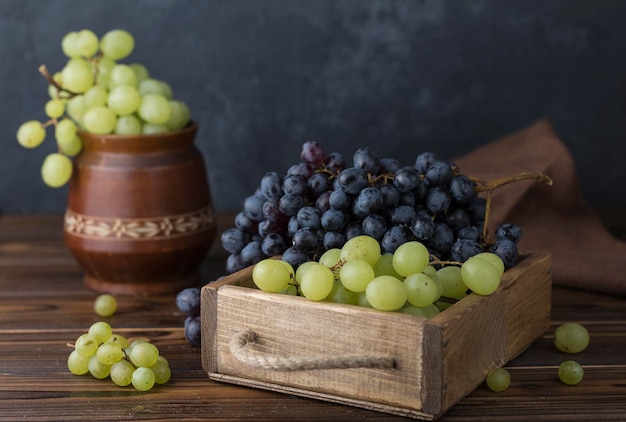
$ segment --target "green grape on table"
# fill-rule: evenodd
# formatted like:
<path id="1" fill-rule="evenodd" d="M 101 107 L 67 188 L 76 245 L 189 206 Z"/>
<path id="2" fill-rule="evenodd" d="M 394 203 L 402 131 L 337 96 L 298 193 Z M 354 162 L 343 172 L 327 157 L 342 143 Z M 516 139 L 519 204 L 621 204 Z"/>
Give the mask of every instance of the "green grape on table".
<path id="1" fill-rule="evenodd" d="M 84 333 L 76 339 L 74 346 L 76 352 L 82 356 L 86 357 L 90 357 L 94 355 L 97 351 L 98 347 L 98 341 L 96 337 L 88 333 Z"/>
<path id="2" fill-rule="evenodd" d="M 491 371 L 487 374 L 486 381 L 487 385 L 489 389 L 495 392 L 502 392 L 508 389 L 510 385 L 511 381 L 511 377 L 509 372 L 504 368 L 501 367 Z"/>
<path id="3" fill-rule="evenodd" d="M 132 380 L 132 375 L 135 370 L 136 369 L 134 365 L 125 359 L 122 359 L 112 365 L 110 369 L 110 377 L 114 384 L 121 386 L 127 386 L 131 384 Z"/>
<path id="4" fill-rule="evenodd" d="M 104 379 L 109 377 L 110 373 L 111 365 L 101 363 L 96 355 L 94 355 L 89 358 L 88 365 L 89 372 L 94 378 L 99 379 Z"/>
<path id="5" fill-rule="evenodd" d="M 143 342 L 145 343 L 140 343 L 133 346 L 132 347 L 129 358 L 130 362 L 137 367 L 149 367 L 155 364 L 158 360 L 159 352 L 158 348 L 153 344 L 149 342 Z"/>
<path id="6" fill-rule="evenodd" d="M 132 375 L 131 381 L 133 386 L 140 391 L 148 391 L 153 388 L 155 383 L 156 379 L 154 372 L 149 368 L 145 367 L 139 367 L 135 369 Z"/>
<path id="7" fill-rule="evenodd" d="M 75 375 L 83 375 L 88 373 L 89 369 L 88 364 L 90 357 L 82 355 L 75 350 L 74 350 L 69 354 L 67 362 L 68 368 L 71 373 Z"/>
<path id="8" fill-rule="evenodd" d="M 395 271 L 402 276 L 405 277 L 411 274 L 423 272 L 429 263 L 430 257 L 429 251 L 421 242 L 415 241 L 409 241 L 399 246 L 394 252 L 392 261 Z"/>
<path id="9" fill-rule="evenodd" d="M 560 380 L 564 383 L 568 385 L 574 385 L 579 384 L 582 380 L 584 376 L 584 370 L 581 365 L 577 362 L 572 360 L 568 360 L 561 363 L 558 369 L 558 376 Z"/>
<path id="10" fill-rule="evenodd" d="M 572 353 L 570 354 L 580 353 L 588 347 L 590 340 L 589 333 L 585 327 L 578 323 L 564 323 L 555 329 L 555 336 L 554 343 L 557 349 L 565 353 Z"/>
<path id="11" fill-rule="evenodd" d="M 90 334 L 98 343 L 103 343 L 109 340 L 113 334 L 111 326 L 107 322 L 103 321 L 97 321 L 90 326 L 88 330 L 88 334 Z"/>
<path id="12" fill-rule="evenodd" d="M 42 164 L 41 171 L 42 180 L 43 180 L 45 184 L 51 187 L 59 187 L 65 185 L 71 176 L 73 167 L 71 160 L 66 155 L 59 153 L 52 153 L 47 155 Z"/>
<path id="13" fill-rule="evenodd" d="M 109 294 L 100 294 L 94 302 L 94 310 L 97 315 L 104 317 L 110 317 L 116 312 L 117 308 L 117 301 L 113 295 Z"/>
<path id="14" fill-rule="evenodd" d="M 495 292 L 500 285 L 501 280 L 501 276 L 496 267 L 488 261 L 484 259 L 471 257 L 462 264 L 461 269 L 461 277 L 466 286 L 475 293 L 482 295 L 489 295 Z"/>
<path id="15" fill-rule="evenodd" d="M 100 363 L 107 365 L 112 365 L 117 362 L 121 360 L 124 356 L 123 348 L 119 343 L 112 341 L 107 341 L 99 346 L 97 351 L 96 356 Z"/>
<path id="16" fill-rule="evenodd" d="M 42 125 L 42 123 L 36 120 L 30 120 L 20 125 L 17 132 L 17 139 L 19 144 L 26 148 L 34 148 L 38 146 L 45 140 L 46 134 L 45 128 Z"/>
<path id="17" fill-rule="evenodd" d="M 392 276 L 383 275 L 375 278 L 369 283 L 366 289 L 366 297 L 369 304 L 376 309 L 386 311 L 395 311 L 400 309 L 406 304 L 408 296 L 406 289 L 402 281 Z"/>
<path id="18" fill-rule="evenodd" d="M 159 356 L 156 363 L 148 368 L 154 372 L 155 378 L 155 384 L 165 384 L 170 380 L 171 376 L 171 371 L 169 363 L 165 357 Z"/>

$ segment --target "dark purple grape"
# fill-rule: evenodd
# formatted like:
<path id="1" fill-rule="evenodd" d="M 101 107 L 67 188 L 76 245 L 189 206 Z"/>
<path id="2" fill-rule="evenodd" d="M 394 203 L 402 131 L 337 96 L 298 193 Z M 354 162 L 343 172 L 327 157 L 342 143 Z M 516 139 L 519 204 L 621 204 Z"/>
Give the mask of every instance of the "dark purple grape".
<path id="1" fill-rule="evenodd" d="M 457 239 L 453 244 L 450 250 L 450 254 L 453 260 L 461 262 L 464 262 L 471 257 L 483 252 L 483 249 L 478 242 L 472 240 L 466 239 Z"/>
<path id="2" fill-rule="evenodd" d="M 380 242 L 382 239 L 388 228 L 386 220 L 380 215 L 369 215 L 363 219 L 362 226 L 363 234 L 367 235 L 376 239 Z"/>
<path id="3" fill-rule="evenodd" d="M 293 194 L 302 195 L 306 194 L 307 190 L 307 180 L 304 176 L 296 174 L 289 174 L 284 177 L 283 182 L 282 188 L 284 193 L 288 193 Z"/>
<path id="4" fill-rule="evenodd" d="M 499 226 L 496 230 L 495 235 L 496 239 L 507 239 L 517 244 L 521 240 L 522 236 L 522 231 L 521 227 L 515 224 L 510 223 L 506 223 Z"/>
<path id="5" fill-rule="evenodd" d="M 317 208 L 309 206 L 301 207 L 298 211 L 296 215 L 298 222 L 300 228 L 307 228 L 317 230 L 321 228 L 321 218 L 320 212 Z"/>
<path id="6" fill-rule="evenodd" d="M 292 216 L 296 215 L 302 206 L 304 206 L 304 200 L 302 196 L 295 194 L 285 194 L 280 198 L 279 203 L 279 208 L 282 213 L 288 216 Z"/>
<path id="7" fill-rule="evenodd" d="M 390 225 L 394 226 L 399 225 L 409 225 L 417 215 L 417 213 L 414 207 L 406 205 L 400 205 L 390 210 L 388 214 Z"/>
<path id="8" fill-rule="evenodd" d="M 272 221 L 276 221 L 281 219 L 285 215 L 280 211 L 279 200 L 277 199 L 269 199 L 264 202 L 263 207 L 263 215 L 264 219 Z"/>
<path id="9" fill-rule="evenodd" d="M 371 215 L 375 214 L 382 208 L 384 200 L 383 195 L 378 187 L 373 186 L 369 186 L 360 191 L 355 201 L 357 207 L 363 212 L 367 215 Z"/>
<path id="10" fill-rule="evenodd" d="M 383 197 L 383 208 L 391 209 L 399 205 L 400 199 L 400 194 L 396 187 L 391 184 L 386 184 L 379 187 L 381 193 Z"/>
<path id="11" fill-rule="evenodd" d="M 308 141 L 303 144 L 301 152 L 301 157 L 302 161 L 310 164 L 316 168 L 320 167 L 325 161 L 326 157 L 324 149 L 321 144 L 314 141 Z"/>
<path id="12" fill-rule="evenodd" d="M 320 238 L 317 231 L 313 230 L 309 228 L 300 228 L 294 235 L 292 239 L 293 246 L 296 250 L 304 252 L 308 254 L 316 251 L 320 246 Z"/>
<path id="13" fill-rule="evenodd" d="M 229 228 L 224 231 L 221 236 L 220 240 L 223 248 L 228 252 L 232 254 L 240 252 L 245 246 L 249 240 L 249 236 L 245 233 L 239 229 L 235 228 Z"/>
<path id="14" fill-rule="evenodd" d="M 412 207 L 415 207 L 416 203 L 416 199 L 414 194 L 411 190 L 410 192 L 407 192 L 401 193 L 399 198 L 398 205 L 404 205 Z"/>
<path id="15" fill-rule="evenodd" d="M 431 152 L 423 152 L 416 157 L 414 168 L 420 173 L 424 174 L 431 165 L 435 162 L 441 159 L 435 154 Z"/>
<path id="16" fill-rule="evenodd" d="M 287 171 L 287 175 L 298 175 L 304 177 L 306 181 L 311 177 L 315 170 L 311 164 L 305 162 L 301 162 L 293 165 L 289 167 Z"/>
<path id="17" fill-rule="evenodd" d="M 467 210 L 474 225 L 479 225 L 481 224 L 476 224 L 484 222 L 486 213 L 486 198 L 478 197 L 477 199 Z"/>
<path id="18" fill-rule="evenodd" d="M 345 230 L 346 240 L 349 240 L 353 238 L 363 234 L 362 225 L 363 224 L 359 221 L 354 221 L 349 223 Z"/>
<path id="19" fill-rule="evenodd" d="M 353 197 L 344 191 L 344 190 L 338 189 L 332 191 L 329 197 L 329 204 L 331 208 L 338 210 L 344 211 L 348 211 L 351 209 L 353 201 Z"/>
<path id="20" fill-rule="evenodd" d="M 274 233 L 269 233 L 262 241 L 261 245 L 261 249 L 264 254 L 268 256 L 273 256 L 282 254 L 286 247 L 285 241 L 282 235 Z"/>
<path id="21" fill-rule="evenodd" d="M 363 169 L 367 173 L 374 175 L 378 175 L 380 168 L 380 163 L 379 159 L 375 153 L 371 149 L 367 147 L 363 147 L 358 149 L 357 149 L 353 157 L 353 165 L 354 167 Z"/>
<path id="22" fill-rule="evenodd" d="M 432 219 L 424 216 L 417 215 L 411 222 L 410 230 L 416 238 L 416 239 L 420 241 L 424 241 L 428 239 L 434 234 L 435 224 Z"/>
<path id="23" fill-rule="evenodd" d="M 254 240 L 249 243 L 242 249 L 240 253 L 242 261 L 248 266 L 256 263 L 267 257 L 263 252 L 261 248 L 261 240 Z"/>
<path id="24" fill-rule="evenodd" d="M 450 193 L 455 201 L 459 204 L 467 204 L 472 202 L 477 198 L 477 194 L 474 190 L 475 184 L 468 176 L 464 175 L 458 175 L 453 177 L 449 184 Z"/>
<path id="25" fill-rule="evenodd" d="M 346 168 L 346 162 L 344 158 L 340 153 L 336 152 L 332 152 L 327 155 L 325 162 L 326 169 L 336 173 Z"/>
<path id="26" fill-rule="evenodd" d="M 425 178 L 431 186 L 446 185 L 452 180 L 453 176 L 452 168 L 449 162 L 443 161 L 436 161 L 428 168 L 425 174 Z"/>
<path id="27" fill-rule="evenodd" d="M 469 216 L 465 210 L 461 208 L 456 208 L 445 215 L 444 220 L 447 225 L 451 228 L 454 233 L 457 233 L 461 229 L 467 227 L 471 225 L 471 220 Z"/>
<path id="28" fill-rule="evenodd" d="M 405 226 L 400 226 L 396 225 L 389 228 L 386 233 L 385 233 L 381 242 L 381 245 L 383 252 L 394 253 L 397 248 L 401 245 L 411 240 L 411 236 Z"/>
<path id="29" fill-rule="evenodd" d="M 379 173 L 383 174 L 384 173 L 388 173 L 393 174 L 402 167 L 402 165 L 399 160 L 398 160 L 391 158 L 383 158 L 381 159 L 380 160 L 380 168 Z"/>
<path id="30" fill-rule="evenodd" d="M 231 274 L 240 270 L 244 269 L 246 266 L 240 254 L 230 254 L 226 260 L 226 266 L 225 268 L 227 273 Z"/>
<path id="31" fill-rule="evenodd" d="M 258 222 L 251 219 L 243 212 L 239 212 L 235 217 L 234 221 L 235 227 L 244 232 L 249 233 L 257 233 Z"/>
<path id="32" fill-rule="evenodd" d="M 330 207 L 329 198 L 332 192 L 331 190 L 327 190 L 320 195 L 315 202 L 315 208 L 317 208 L 322 213 L 330 209 Z"/>
<path id="33" fill-rule="evenodd" d="M 262 239 L 270 234 L 275 234 L 282 235 L 286 234 L 287 230 L 287 218 L 289 217 L 283 216 L 285 217 L 278 220 L 265 220 L 259 223 L 258 230 L 258 235 L 261 237 L 260 242 Z"/>
<path id="34" fill-rule="evenodd" d="M 342 190 L 349 194 L 353 195 L 357 195 L 361 190 L 367 186 L 369 182 L 368 177 L 366 172 L 362 169 L 352 167 L 344 170 L 340 173 L 336 179 L 339 186 Z"/>
<path id="35" fill-rule="evenodd" d="M 297 217 L 295 214 L 294 216 L 290 217 L 290 218 L 287 225 L 287 233 L 290 238 L 292 238 L 299 228 L 300 228 Z"/>
<path id="36" fill-rule="evenodd" d="M 201 292 L 199 288 L 194 287 L 190 287 L 182 290 L 177 294 L 176 299 L 176 304 L 179 310 L 185 313 L 189 316 L 195 316 L 200 315 L 200 298 Z"/>
<path id="37" fill-rule="evenodd" d="M 324 234 L 323 241 L 323 246 L 325 250 L 336 248 L 341 248 L 345 243 L 347 239 L 345 234 L 338 232 L 333 231 L 329 231 Z"/>
<path id="38" fill-rule="evenodd" d="M 470 226 L 460 229 L 457 233 L 457 239 L 465 239 L 472 240 L 476 242 L 480 242 L 482 235 L 482 228 L 475 226 Z"/>
<path id="39" fill-rule="evenodd" d="M 309 257 L 307 253 L 300 251 L 296 249 L 293 246 L 286 249 L 283 253 L 281 259 L 282 260 L 289 263 L 295 271 L 302 263 L 309 261 Z"/>
<path id="40" fill-rule="evenodd" d="M 490 251 L 499 256 L 502 260 L 506 269 L 510 268 L 516 264 L 519 258 L 517 246 L 514 242 L 508 239 L 497 239 L 491 247 Z"/>
<path id="41" fill-rule="evenodd" d="M 438 186 L 430 188 L 427 194 L 425 204 L 427 208 L 431 213 L 436 214 L 441 214 L 446 212 L 449 208 L 451 204 L 451 196 L 449 192 L 446 188 Z"/>
<path id="42" fill-rule="evenodd" d="M 255 221 L 259 221 L 263 220 L 263 205 L 265 201 L 265 197 L 262 195 L 256 194 L 247 197 L 244 201 L 243 211 L 247 217 Z"/>
<path id="43" fill-rule="evenodd" d="M 410 167 L 403 167 L 395 172 L 393 181 L 394 185 L 401 193 L 410 192 L 416 188 L 420 182 L 420 177 L 418 173 L 414 168 Z"/>
<path id="44" fill-rule="evenodd" d="M 315 173 L 308 179 L 307 184 L 307 195 L 309 199 L 313 201 L 319 197 L 323 193 L 327 191 L 332 189 L 332 184 L 329 179 L 327 173 Z"/>
<path id="45" fill-rule="evenodd" d="M 323 228 L 330 231 L 338 231 L 344 227 L 345 223 L 345 216 L 342 211 L 331 208 L 322 214 L 320 221 Z"/>
<path id="46" fill-rule="evenodd" d="M 197 347 L 201 347 L 201 318 L 198 314 L 198 316 L 189 316 L 185 319 L 184 324 L 184 335 L 187 342 L 193 346 Z"/>
<path id="47" fill-rule="evenodd" d="M 440 223 L 436 223 L 432 236 L 427 240 L 428 246 L 443 253 L 449 252 L 455 240 L 454 238 L 454 234 L 450 228 L 446 224 Z M 437 256 L 440 258 L 446 258 L 443 256 Z"/>
<path id="48" fill-rule="evenodd" d="M 274 172 L 267 172 L 262 178 L 260 183 L 260 187 L 263 194 L 266 199 L 271 200 L 277 200 L 283 195 L 282 184 L 282 180 L 278 173 Z"/>

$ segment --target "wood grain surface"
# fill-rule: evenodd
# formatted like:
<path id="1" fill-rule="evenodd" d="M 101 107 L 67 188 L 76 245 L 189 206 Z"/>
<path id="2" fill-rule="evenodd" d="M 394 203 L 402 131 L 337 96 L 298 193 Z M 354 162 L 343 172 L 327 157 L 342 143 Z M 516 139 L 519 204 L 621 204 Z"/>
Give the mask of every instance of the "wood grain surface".
<path id="1" fill-rule="evenodd" d="M 188 345 L 184 338 L 182 326 L 185 315 L 176 309 L 174 295 L 118 297 L 119 309 L 115 316 L 106 319 L 117 333 L 130 337 L 150 337 L 170 363 L 172 375 L 170 382 L 145 393 L 115 386 L 110 380 L 97 380 L 87 376 L 74 376 L 67 370 L 66 359 L 70 349 L 67 345 L 99 319 L 91 309 L 96 294 L 83 286 L 82 274 L 63 244 L 61 215 L 0 215 L 0 421 L 119 421 L 123 420 L 244 421 L 399 421 L 408 419 L 379 412 L 210 380 L 202 367 L 200 349 Z M 482 384 L 438 420 L 445 421 L 626 421 L 626 301 L 622 298 L 554 287 L 552 293 L 552 320 L 549 330 L 525 352 L 506 365 L 512 376 L 511 387 L 505 393 L 493 393 Z M 564 355 L 553 347 L 553 332 L 558 325 L 568 321 L 579 321 L 590 330 L 591 343 L 587 350 L 577 355 Z M 583 365 L 586 374 L 583 382 L 576 386 L 566 386 L 557 379 L 556 368 L 565 359 L 575 359 Z M 225 256 L 215 244 L 203 270 L 203 280 L 208 282 L 221 276 Z M 233 214 L 219 214 L 217 223 L 221 230 L 231 225 Z M 624 222 L 609 218 L 612 230 L 623 237 Z M 608 212 L 604 216 L 624 214 Z"/>

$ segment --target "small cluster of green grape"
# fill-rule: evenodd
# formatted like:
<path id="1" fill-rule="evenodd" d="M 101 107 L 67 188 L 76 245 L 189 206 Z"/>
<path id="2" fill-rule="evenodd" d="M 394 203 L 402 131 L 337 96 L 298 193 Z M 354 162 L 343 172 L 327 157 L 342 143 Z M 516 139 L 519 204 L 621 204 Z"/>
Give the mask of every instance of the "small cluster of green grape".
<path id="1" fill-rule="evenodd" d="M 126 31 L 119 29 L 109 31 L 100 39 L 91 31 L 87 29 L 66 34 L 62 41 L 62 51 L 69 59 L 62 70 L 51 75 L 43 65 L 39 70 L 49 82 L 48 92 L 50 99 L 45 105 L 45 112 L 49 120 L 45 122 L 30 120 L 20 125 L 17 132 L 17 141 L 26 148 L 38 147 L 46 138 L 46 127 L 53 126 L 59 152 L 49 154 L 43 162 L 41 171 L 44 182 L 51 187 L 59 187 L 65 185 L 71 176 L 72 168 L 71 158 L 77 155 L 82 149 L 82 143 L 78 135 L 79 129 L 96 134 L 108 134 L 131 135 L 161 133 L 181 129 L 190 122 L 190 110 L 183 101 L 175 100 L 170 84 L 150 76 L 145 66 L 139 63 L 124 64 L 119 61 L 128 57 L 134 49 L 134 37 Z"/>
<path id="2" fill-rule="evenodd" d="M 124 337 L 113 332 L 111 326 L 103 321 L 98 321 L 90 326 L 87 333 L 83 334 L 76 339 L 73 351 L 69 354 L 67 362 L 68 368 L 72 374 L 79 375 L 90 374 L 97 379 L 104 379 L 109 378 L 118 386 L 127 386 L 131 384 L 139 391 L 147 391 L 153 388 L 155 384 L 163 384 L 170 380 L 171 372 L 167 359 L 161 356 L 157 347 L 145 339 L 138 339 L 131 341 Z"/>
<path id="3" fill-rule="evenodd" d="M 590 337 L 588 331 L 585 327 L 578 323 L 569 322 L 561 325 L 555 330 L 554 346 L 563 353 L 574 354 L 580 353 L 588 347 L 590 341 Z M 578 362 L 573 360 L 566 360 L 559 365 L 557 373 L 560 380 L 567 385 L 575 385 L 580 383 L 584 376 L 584 370 Z M 487 386 L 494 392 L 503 392 L 510 386 L 511 380 L 510 373 L 504 368 L 498 368 L 489 372 L 486 379 Z"/>
<path id="4" fill-rule="evenodd" d="M 382 311 L 397 311 L 418 316 L 431 317 L 465 296 L 471 291 L 483 295 L 490 295 L 499 287 L 504 269 L 504 264 L 498 256 L 489 252 L 480 253 L 463 262 L 443 262 L 433 258 L 426 247 L 418 241 L 410 241 L 401 245 L 392 253 L 381 253 L 379 242 L 370 236 L 360 235 L 349 240 L 342 247 L 328 250 L 316 261 L 308 261 L 299 266 L 296 271 L 285 261 L 267 258 L 254 265 L 252 276 L 255 285 L 263 291 L 303 296 L 314 301 L 326 301 L 371 307 Z"/>

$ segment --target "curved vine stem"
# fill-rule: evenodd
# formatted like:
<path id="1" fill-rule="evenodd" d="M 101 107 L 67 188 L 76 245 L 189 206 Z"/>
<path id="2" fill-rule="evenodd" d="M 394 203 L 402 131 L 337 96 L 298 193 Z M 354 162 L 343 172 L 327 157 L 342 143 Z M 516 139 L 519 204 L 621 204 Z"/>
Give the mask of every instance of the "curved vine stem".
<path id="1" fill-rule="evenodd" d="M 476 183 L 475 192 L 491 191 L 508 184 L 524 180 L 533 180 L 546 183 L 550 187 L 553 183 L 552 179 L 547 175 L 543 173 L 537 173 L 523 172 L 515 175 L 493 180 L 489 181 L 474 180 Z"/>
<path id="2" fill-rule="evenodd" d="M 52 75 L 48 69 L 45 65 L 40 65 L 38 69 L 40 73 L 47 80 L 49 84 L 53 85 L 59 92 L 64 92 L 68 94 L 68 98 L 71 98 L 80 94 L 74 92 L 66 89 L 59 85 L 54 79 Z"/>

